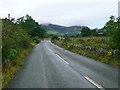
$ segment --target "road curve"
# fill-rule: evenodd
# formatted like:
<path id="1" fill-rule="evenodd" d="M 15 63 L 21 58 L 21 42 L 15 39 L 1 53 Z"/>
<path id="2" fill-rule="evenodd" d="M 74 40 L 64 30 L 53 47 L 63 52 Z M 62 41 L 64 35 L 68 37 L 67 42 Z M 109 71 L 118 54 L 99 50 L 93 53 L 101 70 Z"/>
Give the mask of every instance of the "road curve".
<path id="1" fill-rule="evenodd" d="M 63 49 L 55 45 L 49 41 L 42 41 L 41 43 L 37 44 L 28 57 L 23 67 L 17 72 L 15 76 L 10 82 L 6 88 L 97 88 L 105 90 L 103 89 L 105 88 L 118 88 L 118 69 L 106 64 L 98 62 L 92 59 L 84 57 L 85 56 L 78 55 Z"/>

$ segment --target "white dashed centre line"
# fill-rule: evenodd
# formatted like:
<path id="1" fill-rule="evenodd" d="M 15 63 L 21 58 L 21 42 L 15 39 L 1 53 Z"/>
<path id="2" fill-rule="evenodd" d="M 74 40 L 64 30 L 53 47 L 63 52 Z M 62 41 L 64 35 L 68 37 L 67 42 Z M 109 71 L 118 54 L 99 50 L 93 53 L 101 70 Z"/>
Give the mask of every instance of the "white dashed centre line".
<path id="1" fill-rule="evenodd" d="M 67 64 L 70 64 L 62 58 L 57 54 L 56 54 L 61 60 Z"/>
<path id="2" fill-rule="evenodd" d="M 101 90 L 105 90 L 102 86 L 98 84 L 88 77 L 86 76 L 83 77 L 90 82 L 99 89 Z"/>

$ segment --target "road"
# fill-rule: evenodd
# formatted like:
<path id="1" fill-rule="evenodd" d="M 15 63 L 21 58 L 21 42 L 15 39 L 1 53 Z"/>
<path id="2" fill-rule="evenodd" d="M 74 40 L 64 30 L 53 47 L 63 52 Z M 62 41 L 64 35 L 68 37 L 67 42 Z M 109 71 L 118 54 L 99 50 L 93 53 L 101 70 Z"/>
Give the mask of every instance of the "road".
<path id="1" fill-rule="evenodd" d="M 96 90 L 101 89 L 101 90 L 107 88 L 118 88 L 118 69 L 111 66 L 94 60 L 80 55 L 75 54 L 69 51 L 63 49 L 55 45 L 49 41 L 42 41 L 41 43 L 37 44 L 28 57 L 23 67 L 17 72 L 15 76 L 8 85 L 7 88 L 96 88 Z"/>

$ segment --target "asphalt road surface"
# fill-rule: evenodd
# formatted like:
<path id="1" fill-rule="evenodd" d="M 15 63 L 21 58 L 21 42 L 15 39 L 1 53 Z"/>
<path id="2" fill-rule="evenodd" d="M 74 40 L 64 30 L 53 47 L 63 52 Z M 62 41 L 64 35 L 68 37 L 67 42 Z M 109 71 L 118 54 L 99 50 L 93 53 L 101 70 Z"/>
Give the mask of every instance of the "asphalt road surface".
<path id="1" fill-rule="evenodd" d="M 92 59 L 84 57 L 85 56 L 78 55 L 63 49 L 53 44 L 49 41 L 42 41 L 42 42 L 35 46 L 31 53 L 28 57 L 23 67 L 19 70 L 15 76 L 8 85 L 7 88 L 91 88 L 102 89 L 104 90 L 106 88 L 118 88 L 118 69 L 106 64 L 98 62 Z"/>

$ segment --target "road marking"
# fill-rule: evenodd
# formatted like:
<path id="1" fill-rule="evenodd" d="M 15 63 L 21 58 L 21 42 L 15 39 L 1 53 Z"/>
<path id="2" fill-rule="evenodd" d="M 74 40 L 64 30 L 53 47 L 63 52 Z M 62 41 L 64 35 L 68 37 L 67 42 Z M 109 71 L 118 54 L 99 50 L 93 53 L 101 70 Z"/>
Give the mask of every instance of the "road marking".
<path id="1" fill-rule="evenodd" d="M 53 53 L 53 52 L 50 48 L 49 51 Z"/>
<path id="2" fill-rule="evenodd" d="M 102 86 L 98 84 L 88 77 L 86 76 L 83 77 L 90 82 L 99 89 L 101 90 L 105 90 Z"/>
<path id="3" fill-rule="evenodd" d="M 62 50 L 64 49 L 60 47 L 52 43 L 51 42 L 52 45 Z"/>
<path id="4" fill-rule="evenodd" d="M 67 64 L 70 64 L 62 58 L 57 54 L 56 54 L 61 60 Z"/>
<path id="5" fill-rule="evenodd" d="M 65 50 L 63 51 L 67 52 L 69 51 Z"/>

